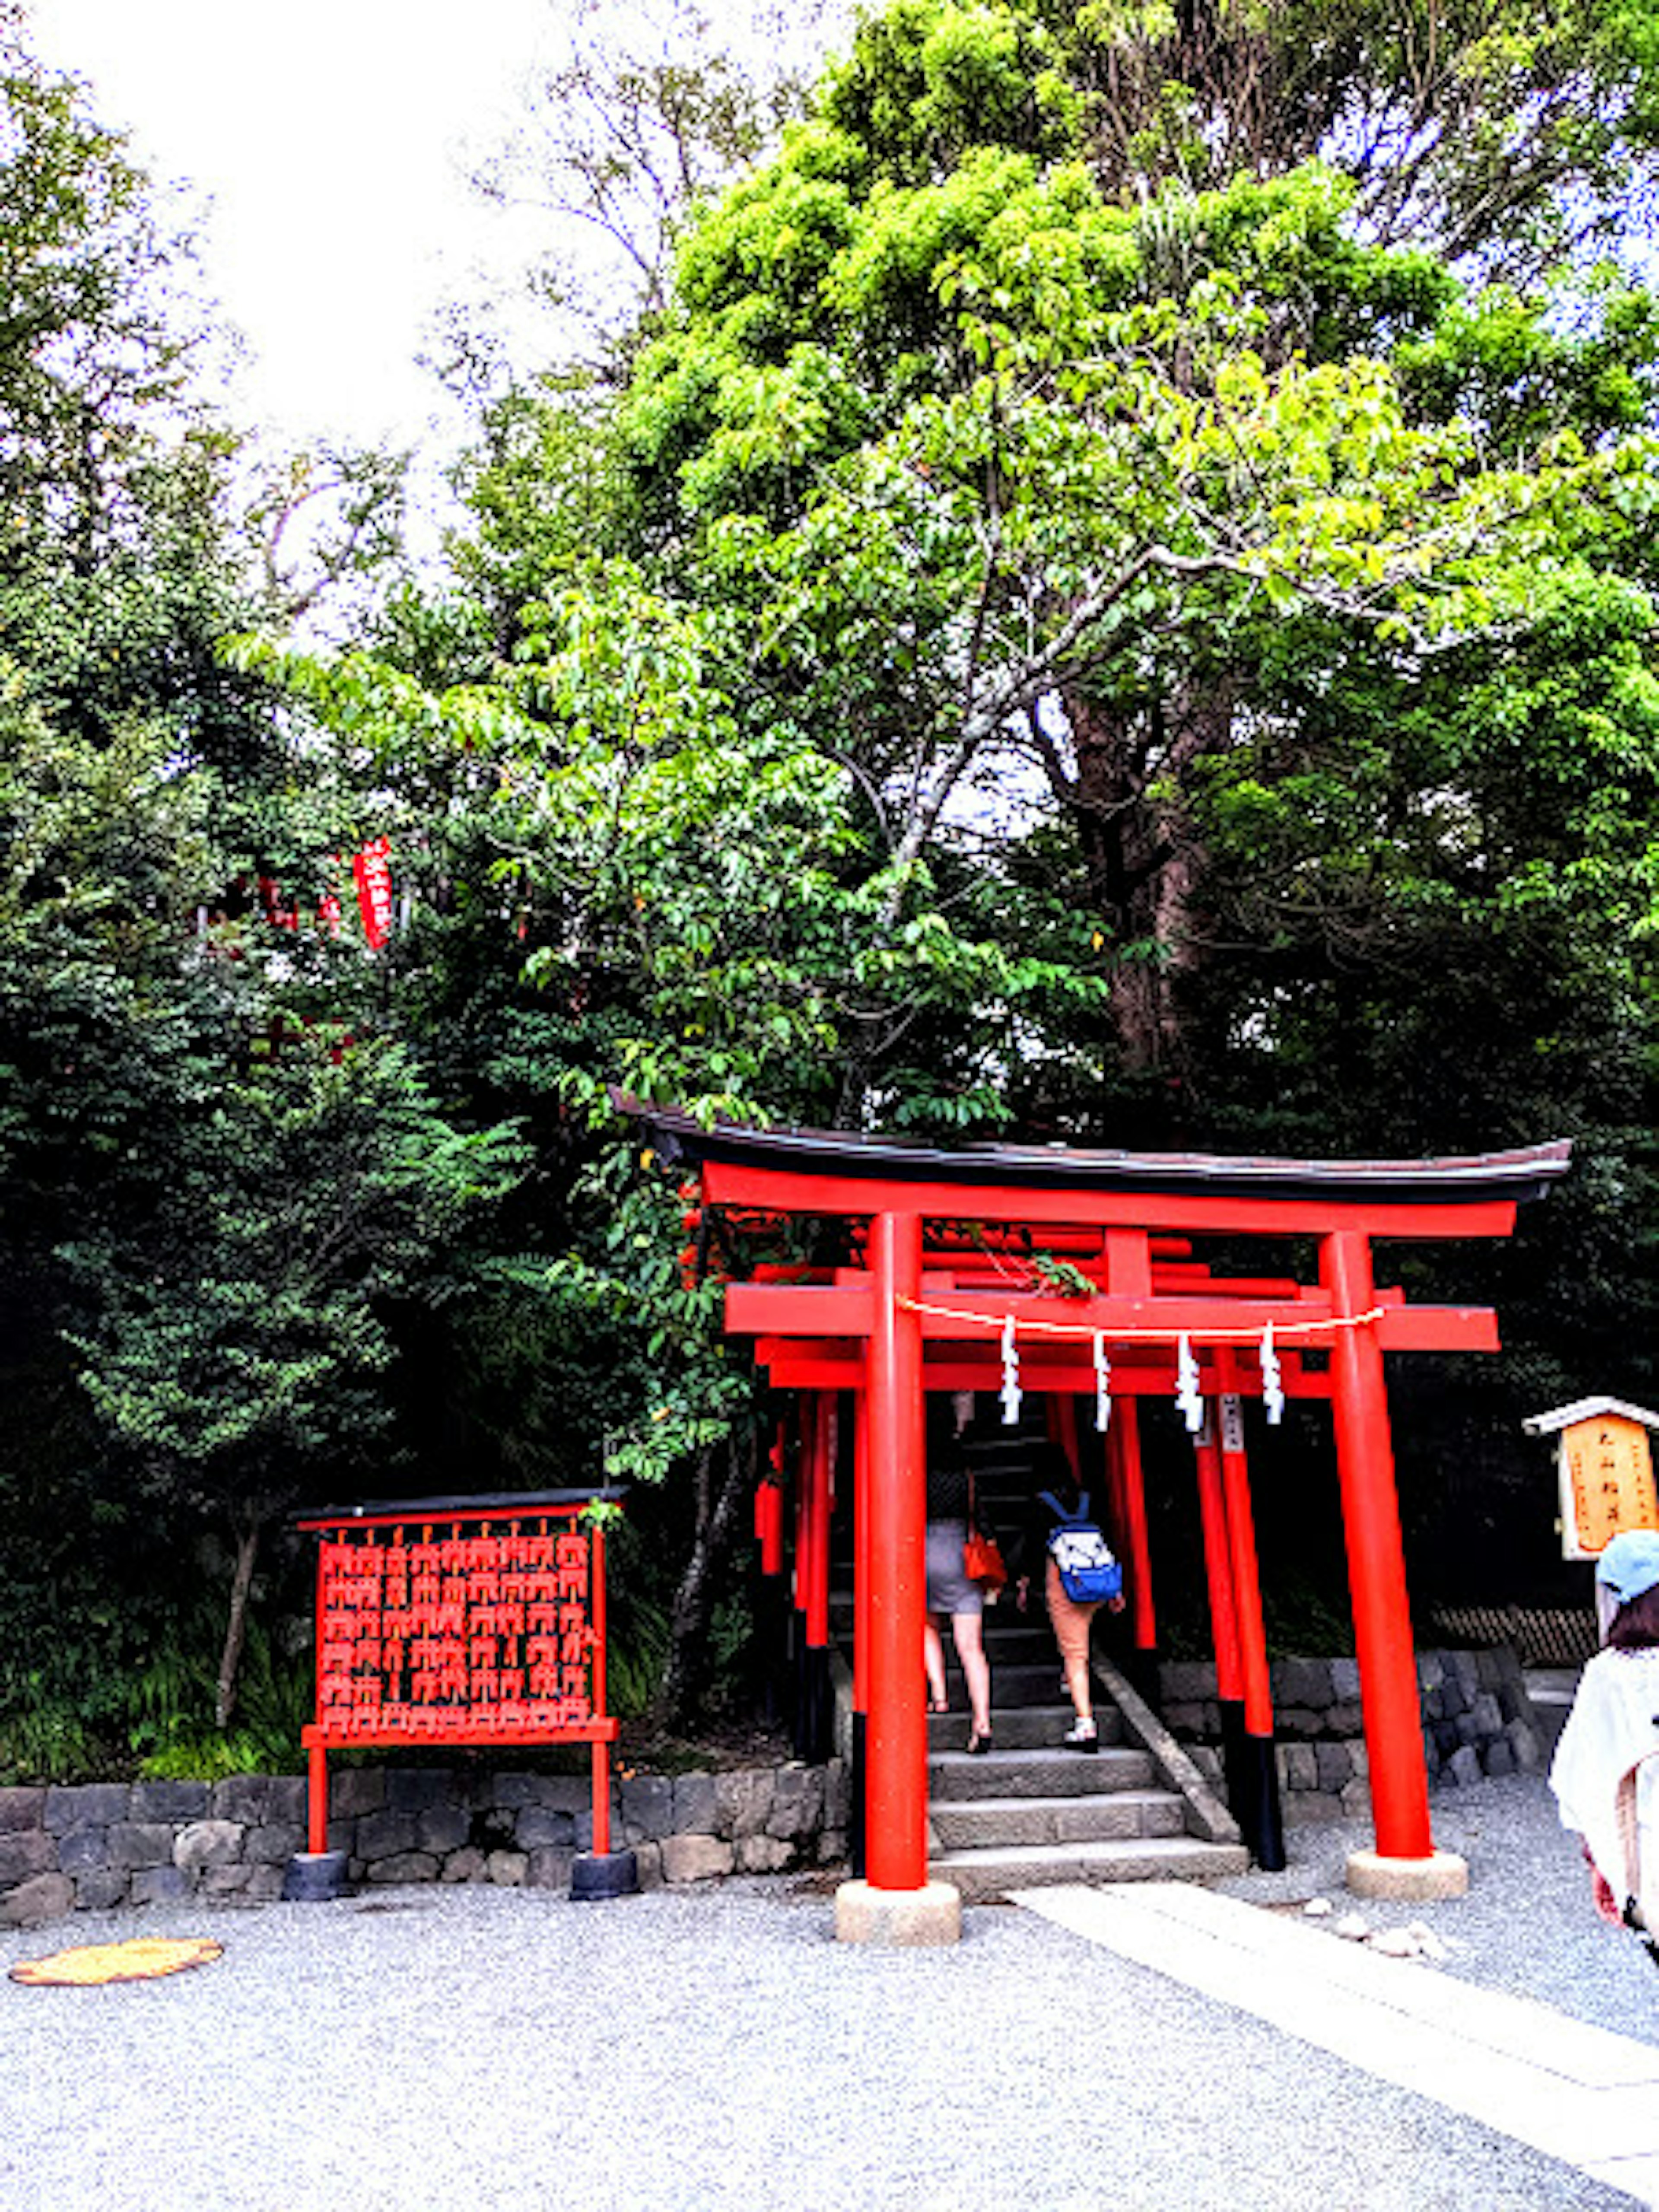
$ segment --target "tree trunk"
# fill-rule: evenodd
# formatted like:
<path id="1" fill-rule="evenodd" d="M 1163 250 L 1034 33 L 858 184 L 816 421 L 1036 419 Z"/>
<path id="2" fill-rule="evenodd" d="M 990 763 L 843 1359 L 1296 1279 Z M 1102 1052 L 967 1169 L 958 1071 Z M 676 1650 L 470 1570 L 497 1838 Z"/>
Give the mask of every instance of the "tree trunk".
<path id="1" fill-rule="evenodd" d="M 1076 763 L 1071 800 L 1091 902 L 1119 957 L 1112 981 L 1113 1018 L 1120 1065 L 1132 1077 L 1179 1076 L 1188 1062 L 1180 986 L 1200 957 L 1193 918 L 1204 863 L 1203 848 L 1182 803 L 1180 786 L 1196 759 L 1224 747 L 1231 730 L 1232 701 L 1224 683 L 1208 696 L 1176 702 L 1168 711 L 1140 709 L 1132 722 L 1074 694 L 1065 697 Z"/>
<path id="2" fill-rule="evenodd" d="M 672 1607 L 669 1646 L 659 1689 L 653 1705 L 652 1718 L 658 1726 L 669 1728 L 682 1721 L 691 1706 L 693 1692 L 706 1654 L 703 1648 L 720 1585 L 719 1570 L 726 1558 L 741 1503 L 752 1489 L 757 1472 L 757 1441 L 752 1432 L 739 1439 L 728 1439 L 721 1454 L 723 1467 L 717 1489 L 714 1479 L 714 1453 L 704 1452 L 696 1468 L 697 1516 L 691 1552 Z"/>
<path id="3" fill-rule="evenodd" d="M 258 1517 L 251 1519 L 239 1530 L 235 1565 L 216 1693 L 215 1724 L 222 1732 L 228 1727 L 235 1705 L 240 1666 L 245 1642 L 248 1601 L 263 1523 Z"/>

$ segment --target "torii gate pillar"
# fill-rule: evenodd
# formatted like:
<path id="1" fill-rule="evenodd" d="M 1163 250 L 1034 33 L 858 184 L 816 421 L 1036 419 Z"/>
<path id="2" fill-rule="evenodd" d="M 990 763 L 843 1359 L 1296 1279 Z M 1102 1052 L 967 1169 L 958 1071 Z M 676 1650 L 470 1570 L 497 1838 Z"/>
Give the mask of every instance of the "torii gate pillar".
<path id="1" fill-rule="evenodd" d="M 922 1221 L 918 1212 L 883 1212 L 872 1218 L 868 1247 L 873 1291 L 873 1326 L 868 1346 L 868 1429 L 869 1708 L 866 1742 L 866 1877 L 842 1884 L 836 1899 L 836 1934 L 841 1941 L 891 1946 L 936 1946 L 957 1942 L 961 1932 L 961 1899 L 956 1887 L 927 1878 L 927 1747 L 922 1656 L 925 1601 L 926 1470 L 922 1324 L 915 1303 L 921 1293 Z"/>
<path id="2" fill-rule="evenodd" d="M 1346 1883 L 1357 1894 L 1401 1900 L 1455 1897 L 1468 1891 L 1468 1864 L 1457 1855 L 1435 1850 L 1431 1831 L 1417 1673 L 1381 1349 L 1373 1327 L 1339 1328 L 1332 1351 L 1333 1412 L 1376 1848 L 1349 1856 Z M 1370 1241 L 1363 1231 L 1342 1229 L 1321 1241 L 1321 1275 L 1339 1318 L 1368 1314 L 1375 1302 Z"/>

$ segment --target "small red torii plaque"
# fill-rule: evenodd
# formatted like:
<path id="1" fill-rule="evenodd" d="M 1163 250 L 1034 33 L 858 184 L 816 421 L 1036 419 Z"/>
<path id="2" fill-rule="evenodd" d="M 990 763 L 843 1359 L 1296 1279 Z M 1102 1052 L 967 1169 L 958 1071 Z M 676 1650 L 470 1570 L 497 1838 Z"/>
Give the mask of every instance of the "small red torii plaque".
<path id="1" fill-rule="evenodd" d="M 308 1756 L 308 1850 L 326 1850 L 328 1749 L 419 1746 L 588 1742 L 593 1748 L 593 1852 L 609 1852 L 609 1756 L 618 1723 L 606 1713 L 605 1540 L 602 1520 L 584 1516 L 594 1502 L 613 1503 L 613 1493 L 569 1491 L 505 1498 L 443 1498 L 333 1510 L 296 1523 L 319 1536 L 315 1720 L 301 1732 Z"/>

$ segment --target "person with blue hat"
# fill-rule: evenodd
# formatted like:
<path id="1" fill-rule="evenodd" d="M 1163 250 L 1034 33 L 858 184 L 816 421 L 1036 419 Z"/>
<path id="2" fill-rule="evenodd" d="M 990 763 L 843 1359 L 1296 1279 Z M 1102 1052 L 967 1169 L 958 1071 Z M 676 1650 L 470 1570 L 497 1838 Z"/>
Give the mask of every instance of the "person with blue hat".
<path id="1" fill-rule="evenodd" d="M 1548 1778 L 1565 1825 L 1579 1833 L 1592 1873 L 1597 1908 L 1604 1918 L 1643 1930 L 1650 1955 L 1659 1961 L 1659 1530 L 1623 1532 L 1608 1544 L 1596 1565 L 1596 1592 L 1604 1647 L 1587 1663 Z"/>

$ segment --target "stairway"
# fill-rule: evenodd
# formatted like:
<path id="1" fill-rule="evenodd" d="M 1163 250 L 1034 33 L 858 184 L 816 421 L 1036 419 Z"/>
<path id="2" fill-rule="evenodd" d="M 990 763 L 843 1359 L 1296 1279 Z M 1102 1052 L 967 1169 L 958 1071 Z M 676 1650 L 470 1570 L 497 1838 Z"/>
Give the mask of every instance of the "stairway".
<path id="1" fill-rule="evenodd" d="M 1106 1658 L 1101 1622 L 1096 1620 L 1094 1707 L 1102 1749 L 1092 1756 L 1060 1747 L 1073 1716 L 1039 1587 L 1024 1615 L 1008 1594 L 983 1616 L 984 1643 L 992 1669 L 993 1751 L 969 1756 L 968 1700 L 948 1628 L 944 1641 L 951 1711 L 928 1717 L 929 1874 L 955 1885 L 965 1903 L 994 1902 L 1012 1890 L 1043 1885 L 1160 1880 L 1215 1881 L 1246 1871 L 1250 1863 L 1236 1824 L 1184 1753 Z M 1030 1485 L 1031 1430 L 981 1431 L 969 1441 L 981 1518 L 1006 1538 L 1018 1525 Z M 851 1680 L 850 1563 L 843 1555 L 830 1607 L 844 1710 Z"/>
<path id="2" fill-rule="evenodd" d="M 985 1615 L 985 1643 L 992 1669 L 994 1750 L 981 1756 L 967 1754 L 967 1698 L 947 1636 L 945 1651 L 952 1711 L 929 1717 L 929 1871 L 956 1886 L 966 1904 L 994 1901 L 1012 1889 L 1057 1883 L 1098 1883 L 1137 1880 L 1215 1880 L 1247 1870 L 1249 1857 L 1242 1844 L 1193 1831 L 1215 1827 L 1160 1769 L 1152 1750 L 1134 1740 L 1103 1685 L 1097 1689 L 1096 1712 L 1103 1747 L 1091 1756 L 1060 1747 L 1073 1712 L 1060 1687 L 1059 1662 L 1045 1614 L 1021 1615 L 1006 1601 Z"/>

